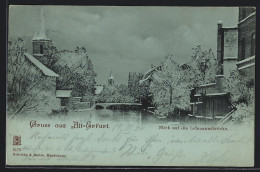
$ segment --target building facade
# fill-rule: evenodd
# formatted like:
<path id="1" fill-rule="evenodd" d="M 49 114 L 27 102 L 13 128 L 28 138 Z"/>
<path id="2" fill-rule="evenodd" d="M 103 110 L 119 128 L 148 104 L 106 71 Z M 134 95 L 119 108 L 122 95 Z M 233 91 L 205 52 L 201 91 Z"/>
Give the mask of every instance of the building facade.
<path id="1" fill-rule="evenodd" d="M 108 79 L 108 86 L 114 86 L 115 85 L 114 80 L 114 76 L 113 78 L 112 70 L 110 73 L 110 77 Z"/>
<path id="2" fill-rule="evenodd" d="M 189 114 L 190 118 L 199 123 L 206 123 L 209 121 L 214 122 L 221 121 L 225 121 L 226 118 L 231 120 L 233 123 L 231 114 L 235 111 L 230 102 L 230 95 L 224 85 L 224 80 L 228 78 L 233 70 L 236 70 L 245 72 L 247 77 L 254 79 L 255 75 L 254 69 L 255 65 L 255 31 L 256 23 L 255 8 L 251 7 L 239 7 L 239 21 L 237 27 L 225 28 L 223 26 L 223 22 L 221 21 L 218 22 L 217 41 L 217 58 L 219 70 L 217 72 L 215 83 L 211 83 L 199 86 L 191 90 L 191 106 L 192 114 Z"/>
<path id="3" fill-rule="evenodd" d="M 236 66 L 238 50 L 238 28 L 236 27 L 223 27 L 223 23 L 222 21 L 218 21 L 218 25 L 217 30 L 218 28 L 217 43 L 217 58 L 218 66 L 219 68 L 217 73 L 218 75 L 222 75 L 227 78 L 229 77 L 230 73 L 234 70 L 236 70 L 237 66 Z"/>
<path id="4" fill-rule="evenodd" d="M 217 56 L 218 68 L 217 73 L 215 77 L 215 82 L 197 86 L 191 90 L 191 98 L 190 102 L 191 108 L 191 114 L 189 114 L 189 117 L 198 124 L 202 124 L 215 123 L 224 118 L 232 109 L 230 101 L 230 95 L 227 91 L 224 86 L 224 80 L 229 77 L 231 72 L 238 69 L 236 65 L 238 58 L 237 59 L 238 53 L 238 27 L 223 27 L 223 22 L 218 20 L 217 27 Z"/>
<path id="5" fill-rule="evenodd" d="M 238 33 L 238 60 L 237 64 L 238 70 L 248 72 L 246 73 L 250 74 L 255 72 L 255 49 L 256 29 L 256 11 L 255 7 L 239 7 L 239 12 Z"/>

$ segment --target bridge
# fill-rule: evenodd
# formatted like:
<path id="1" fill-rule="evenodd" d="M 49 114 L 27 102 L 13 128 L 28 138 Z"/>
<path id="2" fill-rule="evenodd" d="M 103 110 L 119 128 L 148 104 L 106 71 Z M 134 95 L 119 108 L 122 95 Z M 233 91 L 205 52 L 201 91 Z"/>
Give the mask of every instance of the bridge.
<path id="1" fill-rule="evenodd" d="M 140 106 L 143 104 L 139 103 L 97 103 L 96 102 L 95 107 L 99 106 L 100 107 L 104 107 L 102 108 L 107 109 L 107 107 L 114 105 L 114 106 L 121 105 L 136 106 Z"/>

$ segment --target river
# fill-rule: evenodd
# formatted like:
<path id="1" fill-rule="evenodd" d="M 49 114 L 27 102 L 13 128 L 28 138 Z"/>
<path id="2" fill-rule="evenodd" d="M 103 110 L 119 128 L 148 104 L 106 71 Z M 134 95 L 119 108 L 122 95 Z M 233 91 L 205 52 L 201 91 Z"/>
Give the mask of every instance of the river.
<path id="1" fill-rule="evenodd" d="M 143 110 L 123 110 L 103 109 L 93 109 L 95 110 L 91 110 L 78 112 L 71 111 L 66 114 L 61 115 L 60 114 L 58 118 L 65 120 L 75 120 L 83 122 L 86 121 L 106 122 L 110 121 L 117 122 L 131 122 L 139 124 L 145 124 L 150 123 L 157 124 L 166 123 L 168 119 L 160 119 L 155 116 L 151 113 Z"/>

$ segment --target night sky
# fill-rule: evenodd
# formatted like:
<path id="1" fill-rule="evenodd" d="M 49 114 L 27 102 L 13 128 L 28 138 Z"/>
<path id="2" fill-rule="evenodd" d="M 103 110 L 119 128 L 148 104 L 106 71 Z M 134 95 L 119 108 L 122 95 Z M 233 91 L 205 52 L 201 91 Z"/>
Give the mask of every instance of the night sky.
<path id="1" fill-rule="evenodd" d="M 111 70 L 112 69 L 116 84 L 127 84 L 128 72 L 139 72 L 144 73 L 150 68 L 151 64 L 159 65 L 163 57 L 170 53 L 174 55 L 179 64 L 189 60 L 192 54 L 192 48 L 202 44 L 202 48 L 206 50 L 211 48 L 216 56 L 217 36 L 217 21 L 222 19 L 224 27 L 233 27 L 237 25 L 238 19 L 238 7 L 105 7 L 61 6 L 43 6 L 45 23 L 45 27 L 47 31 L 47 35 L 53 42 L 59 50 L 75 50 L 76 47 L 86 47 L 88 54 L 94 66 L 94 69 L 97 74 L 97 84 L 106 84 Z M 18 37 L 23 37 L 26 41 L 26 46 L 28 53 L 32 52 L 31 40 L 38 27 L 40 20 L 40 6 L 11 6 L 9 13 L 9 38 L 14 39 Z"/>

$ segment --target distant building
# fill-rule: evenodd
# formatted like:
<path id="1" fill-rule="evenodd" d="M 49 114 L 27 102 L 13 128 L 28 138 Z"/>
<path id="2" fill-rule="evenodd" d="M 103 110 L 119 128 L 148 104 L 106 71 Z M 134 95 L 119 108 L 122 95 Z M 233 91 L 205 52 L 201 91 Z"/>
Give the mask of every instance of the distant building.
<path id="1" fill-rule="evenodd" d="M 105 86 L 100 85 L 96 85 L 95 88 L 95 95 L 98 95 L 103 91 L 104 87 Z"/>
<path id="2" fill-rule="evenodd" d="M 115 85 L 114 80 L 113 73 L 112 75 L 112 71 L 111 69 L 110 76 L 108 79 L 108 86 L 114 86 Z"/>
<path id="3" fill-rule="evenodd" d="M 256 9 L 253 7 L 239 7 L 239 12 L 238 33 L 238 60 L 237 64 L 238 70 L 247 72 L 252 75 L 253 72 L 254 74 L 255 64 L 255 49 L 256 19 Z"/>

